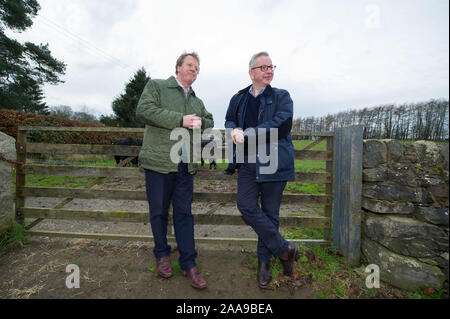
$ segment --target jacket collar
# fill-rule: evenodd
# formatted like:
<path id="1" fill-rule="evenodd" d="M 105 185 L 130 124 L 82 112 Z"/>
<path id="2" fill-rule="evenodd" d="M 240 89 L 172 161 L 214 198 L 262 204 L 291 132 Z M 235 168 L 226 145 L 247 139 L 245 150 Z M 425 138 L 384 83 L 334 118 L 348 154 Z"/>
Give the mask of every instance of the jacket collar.
<path id="1" fill-rule="evenodd" d="M 176 79 L 174 76 L 170 76 L 167 80 L 168 84 L 167 85 L 168 88 L 176 88 L 180 87 L 181 88 Z M 191 86 L 189 91 L 188 94 L 193 94 L 195 97 L 195 93 Z"/>
<path id="2" fill-rule="evenodd" d="M 267 85 L 263 93 L 261 94 L 267 97 L 271 95 L 272 93 L 272 89 L 271 85 Z M 240 95 L 249 91 L 249 90 L 252 85 L 250 85 L 245 88 L 239 91 L 238 90 L 238 95 Z"/>

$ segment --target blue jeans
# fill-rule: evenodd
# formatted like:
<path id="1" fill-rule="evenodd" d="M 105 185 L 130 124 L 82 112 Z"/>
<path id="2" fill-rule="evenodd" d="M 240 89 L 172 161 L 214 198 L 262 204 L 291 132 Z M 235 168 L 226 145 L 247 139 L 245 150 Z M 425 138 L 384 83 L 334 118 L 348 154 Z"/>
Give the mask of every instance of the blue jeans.
<path id="1" fill-rule="evenodd" d="M 279 210 L 283 191 L 286 185 L 286 181 L 256 183 L 256 164 L 252 163 L 243 163 L 240 167 L 238 178 L 238 183 L 237 206 L 245 221 L 251 226 L 258 236 L 258 243 L 257 250 L 258 260 L 265 263 L 269 261 L 272 256 L 280 257 L 288 248 L 289 243 L 283 238 L 279 232 Z M 258 201 L 259 194 L 261 194 L 261 207 L 259 206 Z"/>
<path id="2" fill-rule="evenodd" d="M 149 170 L 145 170 L 147 199 L 149 203 L 150 219 L 151 228 L 153 233 L 155 246 L 153 251 L 156 258 L 162 258 L 170 255 L 171 247 L 167 242 L 168 211 L 171 201 L 173 209 L 173 220 L 177 244 L 180 255 L 179 260 L 179 265 L 182 270 L 188 270 L 196 266 L 195 260 L 197 253 L 195 249 L 194 234 L 194 223 L 191 208 L 193 189 L 193 175 L 189 174 L 186 163 L 180 163 L 178 167 L 178 172 L 174 173 L 164 174 Z"/>

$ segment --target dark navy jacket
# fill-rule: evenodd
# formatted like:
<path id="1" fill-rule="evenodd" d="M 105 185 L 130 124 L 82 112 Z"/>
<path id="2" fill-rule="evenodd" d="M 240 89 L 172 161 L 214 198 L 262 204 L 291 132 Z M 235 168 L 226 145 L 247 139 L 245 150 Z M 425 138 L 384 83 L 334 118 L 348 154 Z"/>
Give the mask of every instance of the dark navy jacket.
<path id="1" fill-rule="evenodd" d="M 288 92 L 282 89 L 274 88 L 268 85 L 260 97 L 261 104 L 259 109 L 258 120 L 258 124 L 254 129 L 258 138 L 259 128 L 264 128 L 266 132 L 267 147 L 266 154 L 269 155 L 270 128 L 278 128 L 278 144 L 275 146 L 278 150 L 278 166 L 276 172 L 272 174 L 261 174 L 260 169 L 261 166 L 268 166 L 269 164 L 261 164 L 257 156 L 256 161 L 256 182 L 286 181 L 295 179 L 294 156 L 294 150 L 291 133 L 293 113 L 293 102 Z M 250 86 L 241 90 L 231 98 L 227 112 L 225 122 L 225 129 L 243 128 Z M 245 138 L 248 138 L 247 133 Z M 232 148 L 235 149 L 235 144 Z"/>

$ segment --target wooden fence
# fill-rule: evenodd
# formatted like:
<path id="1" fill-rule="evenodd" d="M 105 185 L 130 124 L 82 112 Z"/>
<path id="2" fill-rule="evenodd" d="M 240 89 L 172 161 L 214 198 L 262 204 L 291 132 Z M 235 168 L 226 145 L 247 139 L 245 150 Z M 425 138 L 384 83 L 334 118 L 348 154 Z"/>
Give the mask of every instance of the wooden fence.
<path id="1" fill-rule="evenodd" d="M 103 189 L 43 187 L 30 187 L 25 184 L 25 178 L 27 174 L 70 176 L 93 176 L 101 179 L 107 177 L 132 178 L 144 178 L 144 173 L 142 169 L 131 167 L 84 167 L 69 165 L 52 165 L 34 164 L 27 162 L 27 154 L 89 154 L 129 156 L 128 161 L 139 154 L 140 146 L 31 143 L 27 141 L 27 132 L 36 131 L 83 132 L 97 132 L 143 134 L 144 129 L 81 127 L 20 127 L 18 131 L 17 146 L 17 159 L 18 163 L 16 174 L 16 220 L 22 223 L 27 218 L 36 220 L 27 227 L 30 235 L 55 237 L 152 241 L 152 236 L 142 235 L 66 232 L 48 230 L 48 231 L 30 229 L 44 219 L 56 219 L 111 222 L 149 223 L 149 211 L 117 211 L 65 209 L 64 206 L 73 199 L 105 199 L 146 201 L 146 191 Z M 324 239 L 297 239 L 291 240 L 301 244 L 330 244 L 333 197 L 333 159 L 334 133 L 320 133 L 304 132 L 293 134 L 294 137 L 317 136 L 318 138 L 304 149 L 295 152 L 295 158 L 303 160 L 326 160 L 326 172 L 310 173 L 296 172 L 296 181 L 325 184 L 325 194 L 318 195 L 306 194 L 285 194 L 281 203 L 324 204 L 324 216 L 280 216 L 280 226 L 319 228 L 324 228 Z M 247 225 L 240 215 L 218 214 L 213 210 L 205 213 L 193 212 L 195 225 Z M 217 203 L 218 208 L 222 203 L 236 202 L 236 193 L 202 193 L 194 192 L 193 201 Z M 61 203 L 52 208 L 25 207 L 25 197 L 47 197 L 64 199 Z M 210 171 L 206 169 L 200 169 L 194 178 L 205 180 L 236 180 L 236 174 L 226 175 L 222 170 Z M 227 238 L 195 237 L 196 242 L 213 243 L 233 243 L 256 242 L 257 238 Z M 311 147 L 326 139 L 326 151 L 311 151 Z M 174 237 L 168 236 L 168 241 L 175 241 Z"/>

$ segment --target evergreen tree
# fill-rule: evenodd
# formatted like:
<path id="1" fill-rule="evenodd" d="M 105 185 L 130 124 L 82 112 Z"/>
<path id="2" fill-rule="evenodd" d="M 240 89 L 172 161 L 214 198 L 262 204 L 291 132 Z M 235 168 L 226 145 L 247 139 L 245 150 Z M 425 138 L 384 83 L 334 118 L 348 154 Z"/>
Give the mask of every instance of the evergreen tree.
<path id="1" fill-rule="evenodd" d="M 99 121 L 105 125 L 106 126 L 114 127 L 118 127 L 119 125 L 118 121 L 114 115 L 110 114 L 111 115 L 101 115 Z"/>
<path id="2" fill-rule="evenodd" d="M 13 109 L 29 112 L 48 114 L 48 109 L 43 99 L 44 97 L 42 87 L 44 83 L 57 84 L 63 82 L 58 77 L 64 74 L 66 66 L 64 63 L 53 58 L 47 44 L 41 44 L 37 45 L 30 42 L 21 43 L 8 37 L 3 31 L 7 28 L 17 32 L 22 32 L 32 25 L 32 19 L 36 16 L 40 6 L 36 0 L 0 0 L 0 108 Z"/>
<path id="3" fill-rule="evenodd" d="M 146 84 L 150 78 L 146 73 L 145 68 L 142 68 L 137 71 L 136 72 L 133 77 L 125 86 L 125 93 L 116 98 L 112 103 L 112 108 L 117 120 L 118 125 L 122 127 L 144 127 L 145 125 L 136 119 L 136 111 L 137 105 L 144 88 Z"/>

